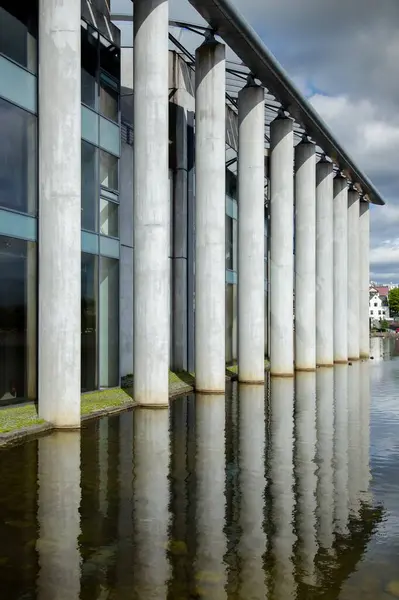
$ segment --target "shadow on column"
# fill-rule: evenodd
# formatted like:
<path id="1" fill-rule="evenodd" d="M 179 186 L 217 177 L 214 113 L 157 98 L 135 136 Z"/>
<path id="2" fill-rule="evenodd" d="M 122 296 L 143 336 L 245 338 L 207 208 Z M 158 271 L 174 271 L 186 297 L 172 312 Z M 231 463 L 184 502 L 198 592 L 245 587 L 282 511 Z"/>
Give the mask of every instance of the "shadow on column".
<path id="1" fill-rule="evenodd" d="M 80 597 L 80 566 L 81 558 L 78 543 L 80 532 L 81 475 L 80 454 L 80 432 L 57 432 L 50 436 L 40 439 L 38 443 L 38 510 L 39 536 L 37 542 L 37 550 L 39 558 L 39 572 L 37 584 L 37 599 L 42 600 L 74 600 Z"/>
<path id="2" fill-rule="evenodd" d="M 264 529 L 264 510 L 266 481 L 265 472 L 265 409 L 264 386 L 243 384 L 238 387 L 239 399 L 239 478 L 240 490 L 239 521 L 241 532 L 238 545 L 238 551 L 240 563 L 239 592 L 238 597 L 243 600 L 264 600 L 266 593 L 266 587 L 264 565 L 264 555 L 266 551 L 266 535 Z"/>

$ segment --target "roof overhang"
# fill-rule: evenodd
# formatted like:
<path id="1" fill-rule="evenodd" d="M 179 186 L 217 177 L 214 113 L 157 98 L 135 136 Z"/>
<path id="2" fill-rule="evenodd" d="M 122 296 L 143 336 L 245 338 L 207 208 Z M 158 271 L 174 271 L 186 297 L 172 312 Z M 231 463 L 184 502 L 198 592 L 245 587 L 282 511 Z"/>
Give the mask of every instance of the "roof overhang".
<path id="1" fill-rule="evenodd" d="M 304 128 L 307 133 L 333 161 L 347 178 L 355 185 L 358 192 L 365 196 L 365 200 L 377 205 L 384 205 L 385 203 L 380 194 L 368 178 L 356 165 L 352 159 L 337 141 L 331 131 L 318 114 L 291 81 L 289 77 L 263 43 L 261 39 L 232 4 L 231 0 L 189 0 L 190 3 L 209 24 L 211 28 L 215 31 L 262 83 L 279 101 L 287 112 Z"/>

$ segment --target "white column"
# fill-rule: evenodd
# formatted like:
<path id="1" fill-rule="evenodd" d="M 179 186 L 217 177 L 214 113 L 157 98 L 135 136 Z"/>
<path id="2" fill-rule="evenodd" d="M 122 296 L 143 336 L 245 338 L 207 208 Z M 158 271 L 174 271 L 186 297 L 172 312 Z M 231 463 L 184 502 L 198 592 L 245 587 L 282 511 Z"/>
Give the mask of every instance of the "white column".
<path id="1" fill-rule="evenodd" d="M 210 39 L 198 48 L 196 54 L 196 130 L 195 134 L 196 150 L 196 260 L 195 273 L 196 279 L 195 306 L 195 362 L 196 390 L 224 394 L 225 386 L 225 46 Z"/>
<path id="2" fill-rule="evenodd" d="M 339 175 L 334 178 L 333 226 L 334 227 L 333 244 L 333 259 L 334 263 L 333 292 L 333 299 L 334 313 L 333 317 L 334 327 L 334 362 L 339 364 L 347 363 L 348 355 L 348 330 L 347 326 L 348 320 L 348 210 L 348 187 L 346 179 Z"/>
<path id="3" fill-rule="evenodd" d="M 239 112 L 238 183 L 239 187 L 238 202 L 239 217 L 238 222 L 238 371 L 239 381 L 250 383 L 264 383 L 264 331 L 265 309 L 264 258 L 264 212 L 265 192 L 264 187 L 265 165 L 264 138 L 264 88 L 249 83 L 239 94 L 238 100 Z"/>
<path id="4" fill-rule="evenodd" d="M 334 362 L 333 337 L 333 164 L 323 159 L 317 164 L 316 171 L 316 361 L 318 366 L 332 366 Z"/>
<path id="5" fill-rule="evenodd" d="M 169 369 L 170 309 L 169 223 L 170 219 L 168 157 L 169 150 L 168 93 L 169 56 L 168 51 L 168 0 L 136 0 L 134 6 L 134 166 L 134 336 L 133 344 L 134 360 L 134 398 L 141 405 L 168 405 L 168 373 Z"/>
<path id="6" fill-rule="evenodd" d="M 293 121 L 289 118 L 277 118 L 270 125 L 271 146 L 270 169 L 271 195 L 271 246 L 270 250 L 271 268 L 270 294 L 271 310 L 270 362 L 272 375 L 293 376 L 294 372 L 293 308 L 293 288 L 294 272 L 293 239 L 294 228 L 293 199 L 294 190 L 293 177 L 293 160 L 294 156 L 293 139 Z"/>
<path id="7" fill-rule="evenodd" d="M 81 74 L 81 37 L 81 0 L 72 0 L 60 3 L 56 0 L 39 0 L 39 65 L 38 90 L 40 111 L 39 126 L 39 298 L 38 392 L 40 417 L 59 427 L 80 427 L 80 395 L 81 385 L 80 372 L 81 350 Z"/>
<path id="8" fill-rule="evenodd" d="M 337 532 L 342 535 L 346 534 L 348 530 L 349 518 L 348 479 L 348 379 L 348 366 L 339 364 L 334 369 L 334 397 L 335 407 L 334 430 L 334 462 L 335 466 L 334 479 L 334 519 Z"/>
<path id="9" fill-rule="evenodd" d="M 169 415 L 167 410 L 153 410 L 139 407 L 134 414 L 134 446 L 133 450 L 134 472 L 133 512 L 135 545 L 134 560 L 134 588 L 138 597 L 162 600 L 167 596 L 168 581 L 170 576 L 170 566 L 167 556 L 168 536 L 170 516 L 169 509 Z"/>
<path id="10" fill-rule="evenodd" d="M 354 190 L 348 191 L 348 359 L 352 361 L 359 359 L 359 295 L 360 282 L 359 235 L 359 194 Z"/>
<path id="11" fill-rule="evenodd" d="M 81 558 L 79 548 L 81 487 L 80 432 L 58 432 L 38 440 L 38 516 L 39 534 L 36 547 L 39 560 L 39 573 L 37 587 L 39 600 L 67 600 L 80 597 Z"/>
<path id="12" fill-rule="evenodd" d="M 369 238 L 370 232 L 370 218 L 369 203 L 361 200 L 359 215 L 359 259 L 360 263 L 359 270 L 359 330 L 359 352 L 360 358 L 369 358 L 370 354 L 369 312 L 369 248 L 370 242 Z"/>
<path id="13" fill-rule="evenodd" d="M 206 395 L 196 394 L 196 480 L 197 484 L 196 501 L 196 525 L 197 539 L 195 567 L 195 578 L 201 591 L 201 596 L 212 598 L 216 600 L 225 600 L 227 595 L 225 589 L 227 580 L 226 567 L 224 559 L 227 548 L 227 540 L 224 532 L 225 522 L 225 395 Z"/>
<path id="14" fill-rule="evenodd" d="M 296 586 L 293 557 L 296 538 L 293 527 L 295 501 L 294 492 L 294 471 L 293 462 L 294 428 L 293 416 L 294 412 L 294 379 L 273 377 L 271 381 L 270 401 L 271 405 L 270 430 L 271 440 L 270 473 L 270 487 L 272 520 L 275 526 L 272 538 L 270 542 L 271 551 L 274 561 L 274 593 L 273 598 L 277 600 L 285 600 L 296 596 Z"/>
<path id="15" fill-rule="evenodd" d="M 240 584 L 239 597 L 262 599 L 267 596 L 265 586 L 264 555 L 266 551 L 266 537 L 264 529 L 264 499 L 266 484 L 264 459 L 265 453 L 265 411 L 264 390 L 263 386 L 240 385 L 238 390 L 239 398 L 239 447 L 240 451 L 239 462 L 240 484 L 240 513 L 239 522 L 241 529 L 238 548 L 240 560 Z"/>
<path id="16" fill-rule="evenodd" d="M 311 372 L 297 373 L 295 381 L 296 404 L 295 419 L 296 441 L 295 450 L 296 448 L 295 466 L 297 485 L 297 504 L 298 518 L 297 516 L 300 566 L 304 581 L 311 585 L 315 585 L 315 560 L 318 549 L 316 532 L 317 524 L 316 508 L 317 510 L 316 493 L 317 488 L 316 461 L 316 374 Z"/>
<path id="17" fill-rule="evenodd" d="M 316 153 L 314 144 L 304 140 L 295 147 L 295 291 L 295 368 L 299 371 L 311 371 L 316 369 L 316 216 Z"/>
<path id="18" fill-rule="evenodd" d="M 333 545 L 334 521 L 334 468 L 333 464 L 334 454 L 334 369 L 322 368 L 317 370 L 316 389 L 317 417 L 317 450 L 318 478 L 317 493 L 318 539 L 320 546 L 326 550 L 331 550 Z"/>

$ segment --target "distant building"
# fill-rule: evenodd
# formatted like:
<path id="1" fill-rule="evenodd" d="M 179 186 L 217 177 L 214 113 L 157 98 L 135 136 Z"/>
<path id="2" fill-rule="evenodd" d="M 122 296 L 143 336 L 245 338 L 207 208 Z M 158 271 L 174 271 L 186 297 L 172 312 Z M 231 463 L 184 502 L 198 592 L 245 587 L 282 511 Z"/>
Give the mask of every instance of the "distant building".
<path id="1" fill-rule="evenodd" d="M 388 298 L 389 290 L 388 286 L 378 286 L 370 285 L 369 292 L 369 318 L 374 321 L 386 320 L 390 320 L 390 315 L 388 302 Z"/>

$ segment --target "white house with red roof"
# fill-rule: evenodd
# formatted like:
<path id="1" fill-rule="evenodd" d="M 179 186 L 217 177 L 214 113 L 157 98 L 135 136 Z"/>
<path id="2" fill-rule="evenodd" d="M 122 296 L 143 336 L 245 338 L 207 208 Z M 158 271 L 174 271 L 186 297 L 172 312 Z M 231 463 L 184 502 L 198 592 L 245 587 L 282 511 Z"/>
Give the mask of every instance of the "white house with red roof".
<path id="1" fill-rule="evenodd" d="M 373 320 L 390 320 L 390 315 L 388 302 L 389 288 L 388 286 L 378 286 L 370 285 L 369 292 L 369 318 Z"/>

